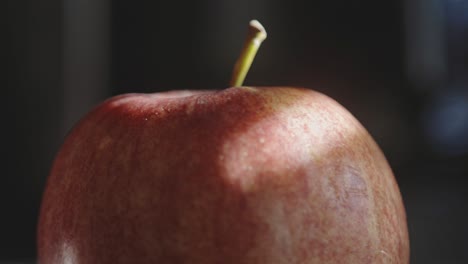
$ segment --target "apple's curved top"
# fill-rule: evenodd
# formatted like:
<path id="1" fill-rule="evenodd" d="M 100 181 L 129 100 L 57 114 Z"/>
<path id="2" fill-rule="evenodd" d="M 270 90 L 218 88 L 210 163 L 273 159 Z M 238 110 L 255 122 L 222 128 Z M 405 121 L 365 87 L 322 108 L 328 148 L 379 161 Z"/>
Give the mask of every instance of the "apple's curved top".
<path id="1" fill-rule="evenodd" d="M 38 238 L 39 261 L 43 263 L 63 263 L 66 258 L 72 258 L 81 263 L 114 263 L 119 262 L 154 263 L 280 263 L 335 263 L 339 261 L 349 263 L 409 263 L 409 247 L 405 213 L 401 197 L 391 170 L 381 151 L 361 124 L 345 109 L 327 96 L 307 89 L 284 87 L 235 87 L 214 91 L 124 95 L 107 100 L 81 121 L 67 138 L 56 159 L 49 178 L 41 210 Z"/>

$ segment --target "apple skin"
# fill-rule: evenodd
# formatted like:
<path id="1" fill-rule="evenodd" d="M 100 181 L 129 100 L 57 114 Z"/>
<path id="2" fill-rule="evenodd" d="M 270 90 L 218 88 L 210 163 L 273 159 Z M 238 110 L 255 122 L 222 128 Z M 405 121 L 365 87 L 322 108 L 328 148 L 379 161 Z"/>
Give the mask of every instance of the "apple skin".
<path id="1" fill-rule="evenodd" d="M 128 94 L 109 99 L 88 114 L 69 134 L 54 162 L 43 199 L 38 230 L 38 254 L 40 263 L 345 263 L 409 263 L 409 242 L 404 205 L 395 178 L 381 150 L 363 126 L 345 109 L 331 98 L 309 89 L 282 87 L 234 87 L 218 91 L 180 91 L 150 94 Z"/>

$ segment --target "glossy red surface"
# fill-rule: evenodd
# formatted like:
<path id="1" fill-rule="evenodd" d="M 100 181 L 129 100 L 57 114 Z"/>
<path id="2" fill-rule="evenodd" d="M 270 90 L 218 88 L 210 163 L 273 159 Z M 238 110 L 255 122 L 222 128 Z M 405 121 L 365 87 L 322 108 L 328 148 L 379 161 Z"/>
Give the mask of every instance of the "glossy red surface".
<path id="1" fill-rule="evenodd" d="M 163 94 L 135 94 L 120 96 L 106 101 L 81 121 L 71 133 L 58 154 L 50 175 L 42 206 L 39 227 L 39 259 L 41 263 L 409 263 L 409 246 L 404 206 L 392 172 L 383 154 L 368 133 L 350 113 L 330 98 L 311 90 L 279 87 L 257 88 L 242 87 L 210 92 L 175 92 Z"/>

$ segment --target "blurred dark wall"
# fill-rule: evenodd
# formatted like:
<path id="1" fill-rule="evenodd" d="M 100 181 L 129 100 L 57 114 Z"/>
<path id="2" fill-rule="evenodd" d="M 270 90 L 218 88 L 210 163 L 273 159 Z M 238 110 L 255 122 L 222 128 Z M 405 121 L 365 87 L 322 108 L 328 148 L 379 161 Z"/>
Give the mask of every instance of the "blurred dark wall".
<path id="1" fill-rule="evenodd" d="M 2 68 L 6 78 L 2 80 L 2 103 L 6 119 L 2 121 L 3 144 L 3 174 L 0 193 L 0 260 L 14 260 L 33 259 L 35 252 L 35 227 L 43 184 L 56 150 L 61 140 L 60 127 L 63 115 L 62 63 L 62 3 L 58 0 L 37 1 L 25 0 L 21 1 L 2 1 L 6 28 L 2 33 L 2 42 L 6 44 Z"/>
<path id="2" fill-rule="evenodd" d="M 35 260 L 35 229 L 40 201 L 46 177 L 55 154 L 66 133 L 77 119 L 105 97 L 126 92 L 152 92 L 175 89 L 221 89 L 227 87 L 233 65 L 242 46 L 248 21 L 254 18 L 264 23 L 269 35 L 258 54 L 246 81 L 246 85 L 286 85 L 310 87 L 331 96 L 348 108 L 368 129 L 385 152 L 400 185 L 407 209 L 412 249 L 412 263 L 464 263 L 468 261 L 468 229 L 464 223 L 468 220 L 465 204 L 468 198 L 464 188 L 468 174 L 467 115 L 466 53 L 468 30 L 468 1 L 434 0 L 380 1 L 227 1 L 189 1 L 185 3 L 166 1 L 113 1 L 71 0 L 19 1 L 7 0 L 6 5 L 6 45 L 4 49 L 7 73 L 4 82 L 6 118 L 6 159 L 3 166 L 7 168 L 2 187 L 0 205 L 3 213 L 0 219 L 0 260 Z"/>

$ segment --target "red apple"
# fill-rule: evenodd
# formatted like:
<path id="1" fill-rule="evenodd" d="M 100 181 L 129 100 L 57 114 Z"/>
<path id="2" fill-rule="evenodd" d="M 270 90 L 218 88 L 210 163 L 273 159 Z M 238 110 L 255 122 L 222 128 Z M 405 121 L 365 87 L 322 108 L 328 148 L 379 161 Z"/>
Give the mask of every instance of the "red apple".
<path id="1" fill-rule="evenodd" d="M 409 263 L 409 244 L 404 206 L 396 181 L 384 156 L 372 137 L 352 115 L 335 101 L 324 95 L 309 89 L 285 87 L 234 87 L 218 91 L 181 91 L 151 94 L 128 94 L 109 99 L 86 116 L 68 136 L 54 162 L 43 199 L 38 234 L 39 263 L 332 263 Z"/>

